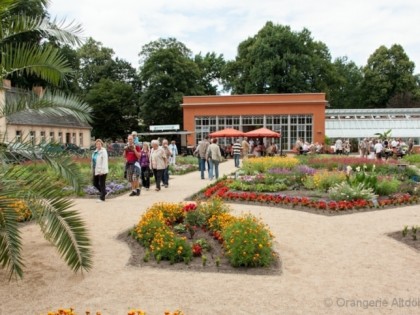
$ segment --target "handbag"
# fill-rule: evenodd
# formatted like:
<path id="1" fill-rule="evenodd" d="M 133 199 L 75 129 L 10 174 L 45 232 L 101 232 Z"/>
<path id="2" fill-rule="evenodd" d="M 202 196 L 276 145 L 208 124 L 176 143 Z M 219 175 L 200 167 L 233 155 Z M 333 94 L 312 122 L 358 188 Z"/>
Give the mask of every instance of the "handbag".
<path id="1" fill-rule="evenodd" d="M 149 169 L 149 178 L 151 178 L 155 175 L 154 174 L 152 169 Z"/>

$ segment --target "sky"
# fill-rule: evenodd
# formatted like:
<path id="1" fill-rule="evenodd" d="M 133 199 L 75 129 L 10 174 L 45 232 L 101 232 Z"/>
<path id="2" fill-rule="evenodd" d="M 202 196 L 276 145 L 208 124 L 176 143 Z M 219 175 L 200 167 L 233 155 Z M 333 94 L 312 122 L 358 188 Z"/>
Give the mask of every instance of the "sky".
<path id="1" fill-rule="evenodd" d="M 69 22 L 74 20 L 84 27 L 83 37 L 90 37 L 102 43 L 104 47 L 112 48 L 116 57 L 130 62 L 134 68 L 139 68 L 138 55 L 143 46 L 157 39 L 173 37 L 187 46 L 194 54 L 212 52 L 223 55 L 226 61 L 235 59 L 238 45 L 249 37 L 254 37 L 268 20 L 276 24 L 287 25 L 295 32 L 300 32 L 305 28 L 309 30 L 314 40 L 323 42 L 329 48 L 332 59 L 345 56 L 359 66 L 365 66 L 369 57 L 381 44 L 389 48 L 394 44 L 401 44 L 410 60 L 416 64 L 415 73 L 420 73 L 420 0 L 320 0 L 316 1 L 302 0 L 147 0 L 71 0 L 52 0 L 48 9 L 52 17 L 64 18 Z"/>

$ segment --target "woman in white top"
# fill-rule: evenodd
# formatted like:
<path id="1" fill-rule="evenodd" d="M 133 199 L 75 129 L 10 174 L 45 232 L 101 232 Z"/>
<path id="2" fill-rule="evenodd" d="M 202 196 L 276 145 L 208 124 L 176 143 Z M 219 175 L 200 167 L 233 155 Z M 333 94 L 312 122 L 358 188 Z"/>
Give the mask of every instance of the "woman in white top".
<path id="1" fill-rule="evenodd" d="M 106 179 L 108 171 L 108 155 L 106 150 L 103 146 L 104 143 L 100 138 L 95 141 L 96 150 L 92 154 L 91 166 L 93 175 L 93 186 L 99 191 L 100 195 L 98 202 L 104 202 L 106 194 Z"/>

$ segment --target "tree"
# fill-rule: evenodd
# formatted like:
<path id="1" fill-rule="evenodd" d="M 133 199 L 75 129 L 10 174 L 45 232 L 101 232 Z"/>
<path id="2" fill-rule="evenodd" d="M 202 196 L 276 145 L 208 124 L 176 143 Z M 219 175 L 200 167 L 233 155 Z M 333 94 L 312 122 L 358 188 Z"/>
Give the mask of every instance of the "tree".
<path id="1" fill-rule="evenodd" d="M 1 145 L 0 156 L 0 266 L 10 271 L 10 276 L 23 276 L 22 244 L 15 206 L 17 201 L 23 202 L 31 211 L 33 216 L 47 239 L 55 245 L 63 258 L 74 271 L 90 269 L 92 265 L 90 242 L 85 225 L 76 211 L 71 210 L 72 204 L 70 200 L 59 195 L 59 188 L 52 184 L 48 174 L 36 174 L 24 168 L 5 163 L 4 149 Z M 13 75 L 34 75 L 51 84 L 59 84 L 71 70 L 66 61 L 52 45 L 42 45 L 14 40 L 16 36 L 35 32 L 46 38 L 53 36 L 63 43 L 76 44 L 80 42 L 78 35 L 81 26 L 52 23 L 42 17 L 32 17 L 14 14 L 13 9 L 27 1 L 10 0 L 0 2 L 0 80 Z M 11 114 L 29 110 L 40 111 L 45 115 L 56 116 L 70 113 L 82 121 L 89 121 L 89 107 L 76 98 L 55 92 L 47 94 L 40 98 L 29 95 L 8 99 L 6 103 L 0 104 L 0 118 Z M 76 189 L 80 189 L 81 177 L 75 164 L 66 158 L 56 160 L 45 155 L 45 162 L 63 178 L 71 182 Z"/>
<path id="2" fill-rule="evenodd" d="M 214 95 L 218 94 L 218 86 L 222 86 L 222 73 L 226 63 L 222 55 L 217 56 L 214 52 L 210 53 L 206 53 L 203 57 L 201 53 L 195 56 L 194 61 L 198 66 L 201 72 L 200 77 L 200 85 L 203 85 L 205 95 Z"/>
<path id="3" fill-rule="evenodd" d="M 335 73 L 335 78 L 329 86 L 329 94 L 328 99 L 331 108 L 359 108 L 362 103 L 361 88 L 363 77 L 361 69 L 352 61 L 348 61 L 347 57 L 336 58 L 333 64 Z"/>
<path id="4" fill-rule="evenodd" d="M 93 86 L 86 96 L 86 101 L 92 106 L 93 112 L 93 136 L 100 137 L 106 139 L 110 138 L 114 140 L 118 138 L 122 138 L 133 130 L 137 130 L 138 124 L 138 119 L 135 93 L 133 92 L 133 88 L 130 84 L 119 81 L 114 81 L 110 79 L 103 79 Z"/>
<path id="5" fill-rule="evenodd" d="M 288 93 L 311 92 L 328 92 L 328 84 L 333 71 L 330 54 L 325 44 L 313 40 L 309 31 L 305 29 L 301 32 L 292 32 L 289 26 L 275 25 L 271 22 L 267 22 L 265 26 L 253 37 L 247 39 L 239 44 L 236 60 L 227 63 L 223 76 L 225 89 L 230 90 L 235 94 L 252 93 Z"/>
<path id="6" fill-rule="evenodd" d="M 413 74 L 415 65 L 412 61 L 410 61 L 401 45 L 393 44 L 389 50 L 386 46 L 381 46 L 369 57 L 367 65 L 363 69 L 364 79 L 362 88 L 365 101 L 365 106 L 376 108 L 385 108 L 391 99 L 399 95 L 403 95 L 408 93 L 412 94 L 416 94 L 416 79 Z"/>
<path id="7" fill-rule="evenodd" d="M 142 50 L 139 55 L 141 59 L 140 76 L 143 85 L 142 94 L 140 100 L 140 112 L 144 125 L 167 124 L 178 124 L 182 125 L 182 112 L 180 104 L 184 95 L 203 95 L 204 89 L 200 82 L 200 70 L 196 63 L 191 59 L 191 52 L 184 44 L 179 42 L 172 38 L 168 39 L 160 39 L 143 46 Z"/>

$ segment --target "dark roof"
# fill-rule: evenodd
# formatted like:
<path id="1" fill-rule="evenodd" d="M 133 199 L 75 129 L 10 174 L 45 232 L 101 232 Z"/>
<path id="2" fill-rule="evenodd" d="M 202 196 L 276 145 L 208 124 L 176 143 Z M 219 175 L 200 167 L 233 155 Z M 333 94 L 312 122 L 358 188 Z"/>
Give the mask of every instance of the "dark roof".
<path id="1" fill-rule="evenodd" d="M 6 117 L 8 124 L 21 125 L 32 125 L 43 126 L 66 127 L 87 128 L 91 129 L 91 126 L 87 123 L 82 122 L 78 121 L 75 117 L 71 115 L 55 116 L 45 115 L 40 112 L 36 111 L 29 110 L 27 111 L 21 112 L 10 115 Z"/>

